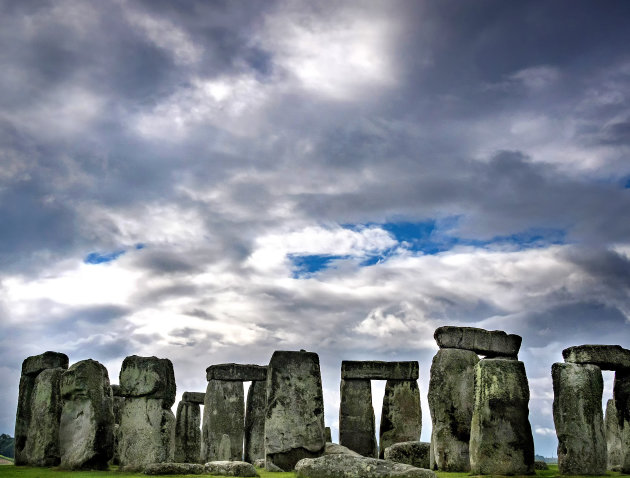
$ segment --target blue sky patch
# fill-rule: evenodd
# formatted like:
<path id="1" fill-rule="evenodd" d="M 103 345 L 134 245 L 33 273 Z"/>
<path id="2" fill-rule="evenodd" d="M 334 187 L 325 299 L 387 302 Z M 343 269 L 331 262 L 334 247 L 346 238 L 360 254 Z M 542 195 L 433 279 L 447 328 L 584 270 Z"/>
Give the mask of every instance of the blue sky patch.
<path id="1" fill-rule="evenodd" d="M 293 263 L 294 268 L 293 275 L 294 278 L 303 278 L 308 277 L 321 270 L 328 268 L 331 262 L 336 260 L 347 259 L 349 256 L 331 255 L 290 255 L 289 257 Z"/>
<path id="2" fill-rule="evenodd" d="M 94 252 L 88 254 L 84 259 L 84 263 L 89 264 L 100 264 L 110 262 L 116 259 L 125 253 L 125 250 L 117 250 L 119 251 L 108 252 L 104 253 Z"/>

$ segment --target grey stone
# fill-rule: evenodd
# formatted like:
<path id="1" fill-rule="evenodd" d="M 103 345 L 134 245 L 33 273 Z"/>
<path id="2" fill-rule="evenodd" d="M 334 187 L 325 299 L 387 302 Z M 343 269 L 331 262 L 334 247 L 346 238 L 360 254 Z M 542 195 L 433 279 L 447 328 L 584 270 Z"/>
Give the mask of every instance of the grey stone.
<path id="1" fill-rule="evenodd" d="M 522 340 L 520 336 L 512 334 L 508 334 L 503 331 L 490 331 L 478 328 L 468 327 L 442 326 L 435 330 L 434 337 L 437 343 L 440 348 L 456 348 L 474 351 L 475 353 L 489 357 L 506 356 L 515 358 L 518 354 Z"/>
<path id="2" fill-rule="evenodd" d="M 215 461 L 223 458 L 233 460 L 242 460 L 243 454 L 244 414 L 244 392 L 242 382 L 218 380 L 210 380 L 208 383 L 205 398 L 203 417 L 202 442 L 201 458 L 203 462 Z M 219 452 L 224 433 L 229 436 L 230 442 L 230 457 L 221 456 Z"/>
<path id="3" fill-rule="evenodd" d="M 607 452 L 607 469 L 611 470 L 615 468 L 621 469 L 624 454 L 622 446 L 622 431 L 619 423 L 617 410 L 614 399 L 609 399 L 607 402 L 605 417 L 604 421 L 605 425 Z"/>
<path id="4" fill-rule="evenodd" d="M 174 461 L 178 463 L 197 463 L 200 461 L 201 444 L 201 430 L 200 432 L 201 418 L 200 405 L 196 403 L 184 401 L 180 401 L 178 405 L 176 416 Z"/>
<path id="5" fill-rule="evenodd" d="M 432 422 L 432 438 L 433 450 L 432 455 L 436 469 L 449 472 L 470 472 L 469 445 L 471 424 L 474 400 L 474 367 L 480 361 L 476 353 L 468 350 L 444 348 L 439 350 L 434 357 L 431 368 L 428 395 L 428 399 Z"/>
<path id="6" fill-rule="evenodd" d="M 422 416 L 419 390 L 417 381 L 403 380 L 387 380 L 385 387 L 380 426 L 379 455 L 382 459 L 386 448 L 396 443 L 419 440 L 422 426 Z"/>
<path id="7" fill-rule="evenodd" d="M 332 442 L 332 437 L 331 428 L 329 427 L 325 427 L 325 441 L 328 442 Z"/>
<path id="8" fill-rule="evenodd" d="M 265 460 L 265 470 L 269 472 L 284 472 L 284 470 L 279 467 L 272 462 L 268 460 Z"/>
<path id="9" fill-rule="evenodd" d="M 122 470 L 140 470 L 152 463 L 159 463 L 174 462 L 175 417 L 170 409 L 165 409 L 165 400 L 143 397 L 138 398 L 126 398 L 121 418 L 119 440 L 120 465 Z"/>
<path id="10" fill-rule="evenodd" d="M 415 441 L 411 441 L 409 442 L 403 442 L 395 444 L 385 449 L 384 456 L 385 460 L 395 461 L 393 462 L 408 464 L 420 468 L 430 469 L 430 443 Z"/>
<path id="11" fill-rule="evenodd" d="M 111 386 L 112 392 L 112 396 L 115 397 L 119 397 L 124 398 L 122 394 L 121 393 L 120 385 L 116 384 L 112 384 Z"/>
<path id="12" fill-rule="evenodd" d="M 67 369 L 69 364 L 68 356 L 62 353 L 48 351 L 39 355 L 27 357 L 22 364 L 22 375 L 36 376 L 44 370 L 58 368 Z"/>
<path id="13" fill-rule="evenodd" d="M 182 401 L 199 404 L 199 405 L 203 405 L 205 400 L 205 393 L 199 392 L 184 392 L 182 397 Z"/>
<path id="14" fill-rule="evenodd" d="M 341 370 L 341 379 L 348 379 L 387 380 L 418 380 L 419 376 L 419 365 L 417 361 L 396 361 L 392 362 L 380 361 L 342 361 Z"/>
<path id="15" fill-rule="evenodd" d="M 119 377 L 120 389 L 120 393 L 126 397 L 143 397 L 153 399 L 159 399 L 163 400 L 164 408 L 171 408 L 175 402 L 176 388 L 173 366 L 170 360 L 166 359 L 160 359 L 156 357 L 144 357 L 133 355 L 125 358 L 123 362 Z"/>
<path id="16" fill-rule="evenodd" d="M 215 461 L 230 461 L 232 456 L 231 451 L 231 440 L 229 434 L 223 434 L 221 438 L 218 450 L 217 457 L 218 459 Z"/>
<path id="17" fill-rule="evenodd" d="M 33 466 L 51 466 L 58 465 L 60 461 L 59 436 L 59 424 L 62 407 L 60 388 L 62 375 L 65 370 L 60 368 L 42 370 L 34 380 L 30 406 L 31 419 L 29 423 L 25 445 L 22 454 L 26 464 Z"/>
<path id="18" fill-rule="evenodd" d="M 604 370 L 626 370 L 630 369 L 630 350 L 625 349 L 618 345 L 582 345 L 566 348 L 562 353 L 565 362 L 584 364 L 592 364 L 597 366 Z"/>
<path id="19" fill-rule="evenodd" d="M 317 354 L 309 352 L 277 351 L 272 355 L 268 369 L 267 384 L 267 404 L 265 426 L 265 449 L 267 470 L 270 462 L 285 471 L 291 471 L 299 460 L 306 457 L 316 457 L 321 455 L 325 449 L 324 420 L 324 405 L 319 358 Z"/>
<path id="20" fill-rule="evenodd" d="M 264 468 L 265 466 L 265 459 L 263 458 L 258 458 L 260 459 L 256 459 L 253 464 L 256 468 Z"/>
<path id="21" fill-rule="evenodd" d="M 117 385 L 112 385 L 113 401 L 114 430 L 114 449 L 111 464 L 116 465 L 120 465 L 119 448 L 120 422 L 125 401 L 125 397 L 120 394 L 120 387 Z"/>
<path id="22" fill-rule="evenodd" d="M 617 416 L 621 431 L 621 438 L 623 454 L 623 461 L 621 465 L 621 471 L 625 474 L 630 474 L 630 371 L 626 370 L 615 371 L 615 376 L 613 390 L 613 395 L 617 411 Z"/>
<path id="23" fill-rule="evenodd" d="M 193 463 L 153 463 L 146 466 L 144 470 L 144 474 L 149 475 L 188 475 L 192 474 L 195 475 L 204 474 L 204 465 Z"/>
<path id="24" fill-rule="evenodd" d="M 75 363 L 62 375 L 61 394 L 63 401 L 59 432 L 59 443 L 61 455 L 60 466 L 65 469 L 75 470 L 86 469 L 107 469 L 108 461 L 113 457 L 114 437 L 113 399 L 107 369 L 97 361 L 89 359 Z"/>
<path id="25" fill-rule="evenodd" d="M 361 456 L 360 454 L 344 446 L 328 442 L 327 441 L 323 455 L 342 454 L 354 456 Z"/>
<path id="26" fill-rule="evenodd" d="M 529 387 L 523 362 L 493 359 L 485 359 L 478 362 L 475 368 L 475 400 L 471 425 L 470 454 L 471 474 L 521 475 L 534 473 L 534 444 L 528 417 Z"/>
<path id="27" fill-rule="evenodd" d="M 212 461 L 214 462 L 209 462 L 204 465 L 204 473 L 213 475 L 243 477 L 255 477 L 259 475 L 253 465 L 249 463 L 241 461 Z"/>
<path id="28" fill-rule="evenodd" d="M 366 379 L 342 379 L 340 385 L 339 432 L 339 443 L 361 455 L 373 458 L 377 456 L 377 445 L 375 431 L 375 416 L 372 404 L 371 381 Z"/>
<path id="29" fill-rule="evenodd" d="M 329 455 L 313 459 L 304 459 L 299 461 L 295 468 L 297 478 L 436 478 L 435 473 L 429 470 L 414 467 L 410 465 L 372 458 L 360 457 L 339 454 L 337 455 Z"/>
<path id="30" fill-rule="evenodd" d="M 250 364 L 244 364 L 229 363 L 225 364 L 219 364 L 210 366 L 206 370 L 206 377 L 208 381 L 212 380 L 235 381 L 265 381 L 267 373 L 267 366 L 263 366 Z"/>
<path id="31" fill-rule="evenodd" d="M 534 466 L 535 470 L 547 470 L 549 469 L 548 464 L 544 461 L 540 461 L 538 460 L 534 462 Z"/>
<path id="32" fill-rule="evenodd" d="M 252 381 L 248 390 L 246 405 L 246 409 L 244 433 L 244 461 L 252 463 L 257 459 L 264 459 L 265 455 L 264 446 L 264 432 L 266 401 L 266 381 Z"/>
<path id="33" fill-rule="evenodd" d="M 606 444 L 602 412 L 603 381 L 601 371 L 596 365 L 568 363 L 554 363 L 552 367 L 552 375 L 554 396 L 553 413 L 556 432 L 558 439 L 558 467 L 561 474 L 576 475 L 600 475 L 605 473 L 607 460 Z"/>

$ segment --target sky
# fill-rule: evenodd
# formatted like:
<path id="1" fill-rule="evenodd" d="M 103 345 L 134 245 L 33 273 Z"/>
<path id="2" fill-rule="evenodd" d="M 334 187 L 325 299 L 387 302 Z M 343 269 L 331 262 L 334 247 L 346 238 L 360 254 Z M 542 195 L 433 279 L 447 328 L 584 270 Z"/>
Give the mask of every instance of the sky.
<path id="1" fill-rule="evenodd" d="M 629 1 L 553 1 L 313 1 L 0 0 L 0 432 L 13 435 L 21 361 L 50 349 L 68 354 L 71 363 L 92 357 L 105 365 L 114 384 L 124 356 L 135 354 L 172 359 L 179 393 L 205 390 L 205 367 L 222 362 L 267 364 L 274 350 L 310 350 L 320 354 L 327 424 L 337 436 L 341 360 L 419 360 L 423 414 L 422 440 L 429 441 L 431 425 L 426 397 L 431 361 L 437 349 L 432 332 L 441 325 L 473 326 L 519 334 L 531 391 L 530 416 L 537 454 L 556 455 L 550 369 L 565 347 L 587 343 L 630 345 L 630 56 Z M 384 382 L 374 382 L 374 402 L 378 422 Z M 612 373 L 605 372 L 604 401 L 612 396 Z"/>

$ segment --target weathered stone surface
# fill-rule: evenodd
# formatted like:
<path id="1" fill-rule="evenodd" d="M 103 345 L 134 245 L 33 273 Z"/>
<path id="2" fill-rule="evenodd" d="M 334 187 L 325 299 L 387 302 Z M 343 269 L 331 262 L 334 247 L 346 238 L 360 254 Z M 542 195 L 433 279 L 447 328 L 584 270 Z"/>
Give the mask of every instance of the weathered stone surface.
<path id="1" fill-rule="evenodd" d="M 126 398 L 121 418 L 119 441 L 120 465 L 123 470 L 140 470 L 152 463 L 174 462 L 174 450 L 175 418 L 171 410 L 164 408 L 165 404 L 164 400 L 142 397 L 138 398 Z"/>
<path id="2" fill-rule="evenodd" d="M 328 444 L 328 442 L 332 442 L 332 437 L 331 428 L 329 427 L 325 427 L 325 440 Z"/>
<path id="3" fill-rule="evenodd" d="M 203 462 L 215 461 L 223 458 L 231 460 L 242 460 L 243 452 L 244 417 L 244 391 L 242 382 L 218 380 L 209 380 L 207 387 L 204 406 L 201 458 Z M 223 456 L 219 453 L 222 440 L 224 434 L 228 435 L 230 444 L 230 457 Z"/>
<path id="4" fill-rule="evenodd" d="M 502 331 L 490 331 L 478 328 L 468 327 L 442 326 L 435 330 L 434 337 L 437 343 L 440 348 L 456 348 L 474 351 L 475 353 L 489 357 L 503 356 L 516 357 L 518 354 L 522 340 L 520 336 L 512 334 L 508 334 Z"/>
<path id="5" fill-rule="evenodd" d="M 112 385 L 113 403 L 114 429 L 114 449 L 111 464 L 116 465 L 120 465 L 119 450 L 120 423 L 125 399 L 120 393 L 120 385 Z"/>
<path id="6" fill-rule="evenodd" d="M 623 459 L 621 466 L 621 471 L 625 474 L 630 474 L 630 371 L 625 370 L 615 371 L 615 376 L 613 390 L 613 395 L 617 411 L 617 416 L 621 431 L 622 450 L 624 450 Z"/>
<path id="7" fill-rule="evenodd" d="M 61 455 L 60 466 L 65 469 L 106 469 L 113 455 L 114 439 L 114 419 L 111 389 L 107 369 L 97 361 L 89 359 L 75 363 L 62 375 L 61 394 L 63 401 L 59 432 L 59 443 Z"/>
<path id="8" fill-rule="evenodd" d="M 272 462 L 267 460 L 265 460 L 265 470 L 271 472 L 284 472 L 284 470 L 279 467 Z"/>
<path id="9" fill-rule="evenodd" d="M 252 477 L 259 476 L 253 465 L 249 463 L 241 461 L 212 461 L 214 462 L 209 462 L 204 465 L 204 473 L 212 475 L 244 477 Z"/>
<path id="10" fill-rule="evenodd" d="M 112 394 L 113 397 L 123 397 L 123 395 L 121 393 L 120 385 L 116 384 L 111 384 Z"/>
<path id="11" fill-rule="evenodd" d="M 257 468 L 264 468 L 265 466 L 265 459 L 263 458 L 259 458 L 261 459 L 256 459 L 253 464 Z"/>
<path id="12" fill-rule="evenodd" d="M 201 444 L 201 430 L 200 432 L 201 418 L 200 405 L 192 402 L 180 401 L 178 405 L 176 416 L 174 461 L 178 463 L 198 463 L 200 460 Z"/>
<path id="13" fill-rule="evenodd" d="M 175 402 L 176 388 L 173 366 L 169 359 L 160 359 L 156 357 L 142 357 L 134 355 L 125 358 L 123 362 L 119 377 L 120 389 L 120 393 L 126 397 L 143 397 L 163 400 L 163 404 L 165 409 L 172 407 Z"/>
<path id="14" fill-rule="evenodd" d="M 266 400 L 266 381 L 252 381 L 248 390 L 246 405 L 246 409 L 244 433 L 244 462 L 252 463 L 257 459 L 264 459 L 265 455 L 264 446 L 264 433 Z"/>
<path id="15" fill-rule="evenodd" d="M 22 364 L 22 375 L 36 376 L 44 370 L 58 368 L 67 369 L 69 362 L 67 355 L 56 352 L 48 351 L 39 355 L 27 357 Z"/>
<path id="16" fill-rule="evenodd" d="M 203 405 L 205 400 L 205 393 L 199 392 L 184 392 L 182 397 L 182 401 L 199 404 L 199 405 Z"/>
<path id="17" fill-rule="evenodd" d="M 382 459 L 384 455 L 384 449 L 396 443 L 411 441 L 418 441 L 420 437 L 422 424 L 422 418 L 419 389 L 417 381 L 401 380 L 387 380 L 385 388 L 380 427 L 379 454 Z"/>
<path id="18" fill-rule="evenodd" d="M 224 433 L 221 438 L 218 450 L 217 457 L 217 461 L 230 461 L 232 456 L 231 451 L 231 440 L 229 435 Z"/>
<path id="19" fill-rule="evenodd" d="M 341 379 L 348 379 L 385 380 L 418 380 L 419 376 L 419 365 L 417 361 L 396 361 L 392 362 L 380 361 L 342 361 L 341 370 Z"/>
<path id="20" fill-rule="evenodd" d="M 478 362 L 475 368 L 475 400 L 471 424 L 470 453 L 471 473 L 476 474 L 522 475 L 534 473 L 534 444 L 528 417 L 529 389 L 524 364 L 520 361 L 493 359 L 485 359 Z"/>
<path id="21" fill-rule="evenodd" d="M 565 363 L 554 363 L 552 367 L 552 375 L 554 396 L 553 413 L 556 432 L 558 439 L 558 466 L 561 474 L 578 475 L 600 475 L 605 473 L 607 458 L 605 436 L 602 413 L 602 403 L 603 381 L 601 371 L 596 365 Z"/>
<path id="22" fill-rule="evenodd" d="M 625 349 L 618 345 L 582 345 L 578 346 L 573 346 L 563 350 L 562 354 L 565 362 L 584 364 L 592 364 L 597 366 L 604 370 L 626 370 L 630 369 L 630 350 Z"/>
<path id="23" fill-rule="evenodd" d="M 354 456 L 361 456 L 360 454 L 344 446 L 328 442 L 327 441 L 323 455 L 342 454 Z"/>
<path id="24" fill-rule="evenodd" d="M 62 407 L 60 388 L 62 375 L 65 370 L 60 368 L 42 370 L 34 380 L 30 405 L 30 411 L 31 419 L 29 423 L 25 445 L 22 454 L 26 464 L 33 466 L 51 466 L 58 465 L 60 461 L 59 436 L 59 423 Z"/>
<path id="25" fill-rule="evenodd" d="M 297 478 L 413 478 L 436 478 L 435 473 L 429 470 L 414 467 L 410 465 L 372 458 L 360 457 L 338 454 L 324 456 L 319 458 L 299 460 L 295 468 Z"/>
<path id="26" fill-rule="evenodd" d="M 395 444 L 385 449 L 384 454 L 385 460 L 395 461 L 393 462 L 408 464 L 420 468 L 430 469 L 430 443 L 415 441 L 409 441 Z"/>
<path id="27" fill-rule="evenodd" d="M 321 456 L 325 448 L 324 423 L 324 406 L 320 367 L 318 354 L 309 352 L 276 351 L 272 356 L 268 369 L 267 386 L 267 403 L 265 427 L 265 449 L 267 470 L 271 463 L 286 471 L 291 471 L 301 458 Z"/>
<path id="28" fill-rule="evenodd" d="M 225 364 L 218 364 L 210 366 L 206 370 L 206 377 L 208 381 L 212 380 L 235 381 L 265 381 L 267 373 L 267 366 L 263 366 L 250 364 L 244 364 L 229 363 Z"/>
<path id="29" fill-rule="evenodd" d="M 544 461 L 536 461 L 535 460 L 534 465 L 535 470 L 548 470 L 548 464 Z"/>
<path id="30" fill-rule="evenodd" d="M 340 385 L 339 433 L 339 443 L 344 446 L 366 457 L 377 457 L 377 445 L 375 431 L 375 416 L 372 404 L 371 381 L 366 379 L 342 379 Z"/>
<path id="31" fill-rule="evenodd" d="M 607 450 L 607 469 L 610 470 L 614 468 L 620 469 L 623 462 L 623 458 L 624 454 L 622 446 L 622 431 L 618 421 L 618 417 L 617 410 L 614 399 L 609 399 L 607 403 L 604 422 L 605 423 L 605 427 Z"/>
<path id="32" fill-rule="evenodd" d="M 439 350 L 433 359 L 430 376 L 428 399 L 432 422 L 433 464 L 440 470 L 450 472 L 466 472 L 470 470 L 469 450 L 470 430 L 474 400 L 474 367 L 480 360 L 475 352 L 467 350 L 443 348 Z"/>
<path id="33" fill-rule="evenodd" d="M 144 474 L 151 475 L 184 475 L 193 474 L 195 475 L 204 474 L 204 465 L 193 463 L 153 463 L 146 466 L 144 470 Z"/>

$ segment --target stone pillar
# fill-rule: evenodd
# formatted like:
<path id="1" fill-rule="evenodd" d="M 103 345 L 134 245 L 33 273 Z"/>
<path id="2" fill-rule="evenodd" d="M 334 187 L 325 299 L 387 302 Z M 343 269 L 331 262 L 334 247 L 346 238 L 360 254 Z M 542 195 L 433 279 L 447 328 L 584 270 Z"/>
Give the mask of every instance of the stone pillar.
<path id="1" fill-rule="evenodd" d="M 552 367 L 552 373 L 554 396 L 553 410 L 555 427 L 558 440 L 558 466 L 561 474 L 576 475 L 600 475 L 605 473 L 607 458 L 602 409 L 603 380 L 600 368 L 594 365 L 586 365 L 570 363 L 555 363 Z"/>
<path id="2" fill-rule="evenodd" d="M 623 462 L 623 454 L 621 428 L 618 421 L 618 414 L 614 399 L 609 399 L 607 402 L 605 417 L 604 421 L 605 427 L 607 450 L 607 470 L 620 470 Z"/>
<path id="3" fill-rule="evenodd" d="M 111 389 L 107 370 L 103 365 L 96 361 L 88 359 L 78 362 L 69 368 L 62 376 L 61 393 L 63 401 L 59 433 L 59 443 L 61 454 L 61 461 L 60 466 L 65 469 L 77 470 L 84 469 L 107 469 L 109 460 L 113 457 L 114 437 L 114 421 Z"/>
<path id="4" fill-rule="evenodd" d="M 49 351 L 43 354 L 29 357 L 23 361 L 19 391 L 15 430 L 15 465 L 48 466 L 57 466 L 60 461 L 60 454 L 58 444 L 59 420 L 61 413 L 60 384 L 63 371 L 68 368 L 68 357 L 64 354 Z"/>
<path id="5" fill-rule="evenodd" d="M 340 385 L 339 433 L 339 444 L 348 448 L 364 456 L 373 458 L 377 457 L 377 445 L 375 431 L 375 416 L 372 404 L 371 380 L 365 379 L 342 379 Z"/>
<path id="6" fill-rule="evenodd" d="M 119 447 L 120 423 L 125 399 L 120 392 L 120 386 L 116 384 L 112 384 L 111 387 L 112 391 L 113 403 L 114 429 L 114 447 L 113 456 L 111 462 L 114 465 L 120 465 L 119 452 Z"/>
<path id="7" fill-rule="evenodd" d="M 199 404 L 181 400 L 178 405 L 176 417 L 175 446 L 174 461 L 178 463 L 196 463 L 200 462 L 201 443 L 201 433 L 200 429 L 201 421 L 201 413 Z"/>
<path id="8" fill-rule="evenodd" d="M 380 426 L 379 457 L 383 459 L 385 449 L 396 443 L 412 441 L 419 441 L 422 427 L 422 417 L 419 390 L 417 380 L 387 380 L 384 395 Z"/>
<path id="9" fill-rule="evenodd" d="M 432 428 L 433 464 L 439 470 L 449 472 L 470 472 L 469 445 L 471 424 L 474 400 L 474 369 L 479 360 L 477 354 L 472 351 L 450 348 L 444 348 L 439 350 L 433 359 L 431 371 L 428 395 L 429 406 L 432 420 Z"/>
<path id="10" fill-rule="evenodd" d="M 266 400 L 266 381 L 261 381 L 257 380 L 251 382 L 248 392 L 246 406 L 244 438 L 244 461 L 253 464 L 256 459 L 264 459 L 265 455 L 264 448 L 264 431 Z"/>
<path id="11" fill-rule="evenodd" d="M 524 365 L 522 361 L 499 359 L 484 359 L 479 361 L 475 367 L 475 399 L 471 424 L 470 451 L 471 474 L 525 475 L 534 473 L 534 445 L 528 415 L 529 389 Z"/>
<path id="12" fill-rule="evenodd" d="M 233 381 L 210 379 L 208 383 L 205 396 L 203 422 L 201 458 L 203 462 L 215 461 L 228 458 L 233 461 L 243 461 L 244 409 L 244 396 L 243 383 L 239 381 Z M 225 456 L 221 457 L 219 451 L 222 439 L 225 443 L 224 435 L 229 436 L 230 450 L 229 458 Z"/>
<path id="13" fill-rule="evenodd" d="M 618 422 L 621 428 L 621 442 L 623 453 L 623 460 L 621 466 L 622 473 L 626 474 L 630 474 L 630 369 L 616 370 L 613 390 L 613 394 L 617 411 Z"/>
<path id="14" fill-rule="evenodd" d="M 174 458 L 174 444 L 175 418 L 171 410 L 175 400 L 176 388 L 172 363 L 167 359 L 160 359 L 156 357 L 140 357 L 134 355 L 124 359 L 120 374 L 121 393 L 125 398 L 121 418 L 119 447 L 121 468 L 125 470 L 140 470 L 150 463 L 172 462 Z"/>
<path id="15" fill-rule="evenodd" d="M 267 374 L 267 403 L 265 425 L 265 444 L 266 466 L 269 470 L 275 466 L 285 471 L 292 471 L 299 460 L 303 458 L 313 458 L 321 456 L 325 448 L 324 409 L 321 375 L 318 354 L 309 352 L 275 351 L 271 359 Z"/>

